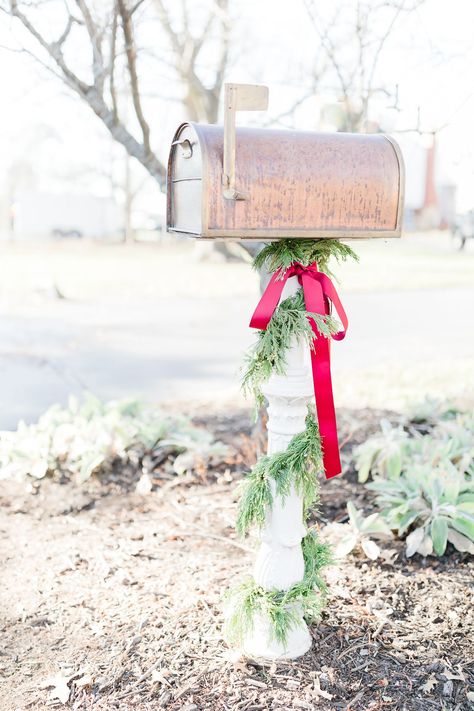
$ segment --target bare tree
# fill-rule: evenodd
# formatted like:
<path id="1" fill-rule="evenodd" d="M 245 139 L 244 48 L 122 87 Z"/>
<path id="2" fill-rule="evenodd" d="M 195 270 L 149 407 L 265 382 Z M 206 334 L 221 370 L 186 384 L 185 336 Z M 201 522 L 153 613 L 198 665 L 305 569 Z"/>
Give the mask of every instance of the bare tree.
<path id="1" fill-rule="evenodd" d="M 145 0 L 111 0 L 94 4 L 92 0 L 67 0 L 60 6 L 64 16 L 64 27 L 58 36 L 51 36 L 44 28 L 50 10 L 47 1 L 31 3 L 27 0 L 4 0 L 0 8 L 18 21 L 35 41 L 38 51 L 25 50 L 63 82 L 87 104 L 107 128 L 113 138 L 125 148 L 128 154 L 138 160 L 160 186 L 164 186 L 166 169 L 158 157 L 151 139 L 150 120 L 146 115 L 139 68 L 140 54 L 137 39 L 139 17 L 146 4 Z M 172 69 L 184 87 L 183 102 L 191 120 L 216 121 L 219 99 L 229 56 L 229 43 L 228 0 L 210 0 L 202 29 L 196 33 L 187 1 L 181 0 L 179 28 L 175 25 L 175 17 L 163 0 L 157 0 L 150 6 L 160 19 L 165 39 L 161 48 L 163 57 L 168 55 L 171 46 L 173 60 Z M 210 87 L 200 75 L 199 62 L 202 51 L 211 39 L 218 44 L 217 61 Z M 88 47 L 89 63 L 86 71 L 73 65 L 69 47 L 79 34 Z M 118 88 L 119 78 L 125 77 L 126 91 L 131 110 L 126 109 Z"/>
<path id="2" fill-rule="evenodd" d="M 319 11 L 319 4 L 314 0 L 305 0 L 306 8 L 318 38 L 318 63 L 314 69 L 313 76 L 322 84 L 321 61 L 324 68 L 324 83 L 342 104 L 341 121 L 338 129 L 345 131 L 367 131 L 369 118 L 369 108 L 374 97 L 382 95 L 386 97 L 387 105 L 398 110 L 398 86 L 390 86 L 380 82 L 378 71 L 389 41 L 403 16 L 416 10 L 425 0 L 361 0 L 337 3 L 336 8 L 329 18 L 323 18 Z"/>
<path id="3" fill-rule="evenodd" d="M 181 17 L 177 28 L 173 23 L 172 17 L 163 0 L 155 0 L 161 22 L 169 40 L 174 56 L 174 65 L 181 81 L 186 88 L 186 93 L 184 101 L 190 120 L 215 123 L 218 117 L 219 103 L 225 73 L 229 60 L 230 25 L 229 20 L 229 0 L 214 0 L 212 9 L 205 20 L 201 31 L 196 34 L 191 33 L 189 11 L 185 0 L 181 1 Z M 217 57 L 211 87 L 206 87 L 202 78 L 198 75 L 197 68 L 199 56 L 207 41 L 211 39 L 212 33 L 216 26 L 218 28 L 216 52 Z"/>

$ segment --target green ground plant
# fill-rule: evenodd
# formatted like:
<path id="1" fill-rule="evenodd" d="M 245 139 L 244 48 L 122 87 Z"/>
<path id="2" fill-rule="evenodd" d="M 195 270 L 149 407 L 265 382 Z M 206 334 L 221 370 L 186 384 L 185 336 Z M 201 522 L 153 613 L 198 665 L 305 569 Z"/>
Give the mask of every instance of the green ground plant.
<path id="1" fill-rule="evenodd" d="M 0 478 L 10 478 L 23 479 L 28 476 L 39 480 L 49 474 L 64 474 L 80 483 L 85 481 L 94 473 L 100 473 L 104 466 L 117 459 L 126 460 L 131 453 L 156 451 L 164 448 L 175 457 L 174 462 L 175 470 L 180 473 L 184 464 L 183 455 L 191 453 L 204 457 L 221 454 L 226 450 L 223 444 L 213 441 L 212 435 L 204 430 L 193 426 L 185 416 L 169 416 L 154 406 L 133 400 L 105 403 L 89 394 L 81 401 L 71 396 L 67 408 L 56 404 L 50 408 L 33 424 L 19 423 L 16 432 L 5 431 L 0 433 Z"/>
<path id="2" fill-rule="evenodd" d="M 384 425 L 381 434 L 368 439 L 355 453 L 356 467 L 359 471 L 359 480 L 364 482 L 373 477 L 367 486 L 377 494 L 376 502 L 389 526 L 399 537 L 406 538 L 407 557 L 417 553 L 423 555 L 444 555 L 449 541 L 458 551 L 474 553 L 474 417 L 472 413 L 457 412 L 450 406 L 445 408 L 438 408 L 438 421 L 425 408 L 425 414 L 416 418 L 414 422 L 428 425 L 421 433 L 407 424 L 406 428 L 390 428 Z"/>
<path id="3" fill-rule="evenodd" d="M 398 537 L 406 536 L 406 551 L 408 558 L 416 553 L 423 555 L 444 555 L 448 541 L 458 550 L 474 553 L 474 483 L 448 461 L 434 468 L 429 464 L 410 467 L 404 474 L 392 479 L 377 478 L 367 486 L 378 494 L 376 501 L 391 529 L 396 530 Z"/>
<path id="4" fill-rule="evenodd" d="M 347 507 L 349 522 L 342 524 L 337 523 L 328 525 L 333 542 L 335 559 L 343 558 L 356 549 L 360 548 L 369 559 L 376 560 L 380 555 L 381 551 L 374 539 L 389 539 L 393 536 L 390 527 L 379 513 L 373 513 L 365 517 L 362 511 L 357 509 L 352 501 L 348 501 Z"/>

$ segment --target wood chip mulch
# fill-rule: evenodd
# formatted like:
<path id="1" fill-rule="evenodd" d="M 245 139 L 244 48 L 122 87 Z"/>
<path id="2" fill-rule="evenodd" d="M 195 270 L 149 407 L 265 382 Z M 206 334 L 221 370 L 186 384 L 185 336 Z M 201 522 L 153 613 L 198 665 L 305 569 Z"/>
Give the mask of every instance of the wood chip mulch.
<path id="1" fill-rule="evenodd" d="M 329 573 L 331 597 L 321 623 L 312 629 L 314 643 L 309 653 L 294 662 L 263 665 L 245 659 L 227 648 L 221 637 L 221 595 L 229 585 L 251 570 L 254 543 L 237 541 L 233 528 L 236 507 L 235 482 L 256 454 L 248 412 L 199 418 L 221 439 L 234 445 L 233 457 L 191 477 L 173 477 L 164 462 L 157 464 L 153 492 L 141 496 L 133 490 L 138 477 L 131 466 L 77 488 L 70 482 L 46 481 L 28 492 L 24 484 L 1 483 L 0 554 L 2 561 L 0 679 L 1 711 L 59 708 L 101 711 L 155 710 L 190 711 L 330 710 L 374 711 L 380 709 L 427 711 L 438 709 L 462 711 L 474 708 L 473 617 L 473 560 L 450 549 L 445 557 L 407 560 L 401 543 L 388 543 L 383 559 L 372 563 L 355 555 Z M 370 513 L 373 501 L 350 469 L 343 480 L 322 483 L 321 521 L 343 521 L 348 497 Z M 341 426 L 345 460 L 349 461 L 351 447 L 376 429 L 381 413 L 396 421 L 395 413 L 342 412 Z"/>

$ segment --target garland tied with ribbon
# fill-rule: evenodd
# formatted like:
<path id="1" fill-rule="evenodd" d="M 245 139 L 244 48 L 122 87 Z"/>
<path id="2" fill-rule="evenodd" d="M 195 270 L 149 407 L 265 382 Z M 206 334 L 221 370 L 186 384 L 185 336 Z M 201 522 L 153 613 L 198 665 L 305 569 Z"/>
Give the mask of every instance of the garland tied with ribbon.
<path id="1" fill-rule="evenodd" d="M 273 373 L 285 374 L 286 356 L 296 336 L 310 347 L 317 415 L 310 407 L 305 422 L 305 430 L 293 437 L 285 451 L 262 456 L 241 484 L 236 528 L 239 535 L 245 536 L 253 525 L 260 529 L 264 525 L 267 511 L 273 505 L 272 480 L 275 485 L 276 495 L 286 497 L 292 486 L 303 499 L 305 522 L 319 499 L 318 473 L 324 471 L 327 479 L 341 472 L 330 372 L 329 338 L 340 340 L 345 336 L 348 320 L 329 276 L 328 260 L 332 256 L 339 261 L 358 257 L 349 247 L 335 240 L 284 240 L 267 245 L 255 258 L 254 265 L 258 270 L 265 266 L 273 274 L 251 320 L 251 327 L 259 329 L 258 340 L 248 356 L 242 385 L 244 392 L 254 394 L 257 409 L 264 401 L 261 386 Z M 271 622 L 273 634 L 279 642 L 285 643 L 289 630 L 299 622 L 301 611 L 308 622 L 317 620 L 325 601 L 326 586 L 321 576 L 321 569 L 332 561 L 329 547 L 319 541 L 316 530 L 309 527 L 302 543 L 305 571 L 303 580 L 285 591 L 266 591 L 250 579 L 228 594 L 226 636 L 231 644 L 239 644 L 252 628 L 254 614 L 264 613 Z M 290 276 L 297 276 L 301 287 L 295 295 L 280 302 L 284 285 Z M 337 311 L 343 328 L 331 315 L 331 302 Z"/>

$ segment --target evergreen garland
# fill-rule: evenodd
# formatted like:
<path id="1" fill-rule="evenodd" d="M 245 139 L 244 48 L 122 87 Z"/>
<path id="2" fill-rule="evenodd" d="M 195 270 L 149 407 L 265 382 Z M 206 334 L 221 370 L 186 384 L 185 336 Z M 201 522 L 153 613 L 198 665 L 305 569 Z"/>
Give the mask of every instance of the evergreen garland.
<path id="1" fill-rule="evenodd" d="M 305 513 L 314 507 L 319 499 L 319 487 L 317 475 L 322 469 L 322 453 L 318 426 L 315 414 L 309 410 L 306 420 L 306 429 L 293 437 L 285 451 L 262 456 L 241 484 L 236 529 L 240 536 L 245 536 L 253 525 L 261 528 L 265 522 L 266 508 L 271 507 L 273 500 L 270 482 L 274 480 L 276 493 L 283 498 L 289 494 L 292 483 L 297 493 L 303 497 Z"/>
<path id="2" fill-rule="evenodd" d="M 254 259 L 253 266 L 258 270 L 264 267 L 272 274 L 279 269 L 286 270 L 295 262 L 307 266 L 314 262 L 318 263 L 318 269 L 332 277 L 334 276 L 327 265 L 331 257 L 335 258 L 337 262 L 345 261 L 348 257 L 358 261 L 358 256 L 350 247 L 335 239 L 299 240 L 288 239 L 270 243 L 265 246 Z"/>
<path id="3" fill-rule="evenodd" d="M 306 312 L 303 290 L 300 288 L 294 295 L 282 301 L 274 312 L 266 330 L 259 330 L 257 341 L 246 356 L 246 366 L 242 379 L 242 389 L 246 395 L 252 395 L 255 402 L 256 412 L 263 406 L 265 401 L 261 388 L 262 384 L 268 380 L 272 373 L 283 375 L 287 365 L 286 360 L 287 354 L 295 338 L 303 340 L 311 350 L 314 346 L 314 335 L 309 318 L 314 320 L 318 329 L 324 336 L 329 337 L 340 329 L 340 323 L 332 316 Z"/>
<path id="4" fill-rule="evenodd" d="M 308 623 L 313 623 L 319 620 L 325 602 L 326 585 L 321 575 L 321 570 L 333 561 L 329 545 L 319 542 L 316 531 L 312 527 L 302 541 L 302 546 L 305 563 L 305 574 L 303 580 L 295 584 L 288 591 L 268 591 L 259 586 L 250 578 L 233 590 L 227 596 L 227 604 L 230 611 L 226 620 L 226 637 L 231 644 L 238 645 L 242 643 L 245 636 L 252 631 L 256 613 L 268 616 L 271 622 L 272 637 L 284 645 L 292 628 L 300 624 L 301 612 Z"/>
<path id="5" fill-rule="evenodd" d="M 253 626 L 255 614 L 262 614 L 270 620 L 273 638 L 285 645 L 290 630 L 301 622 L 301 612 L 308 623 L 318 620 L 325 602 L 326 586 L 321 574 L 322 569 L 332 561 L 329 546 L 320 542 L 316 531 L 313 527 L 301 541 L 305 568 L 304 579 L 285 591 L 266 590 L 250 579 L 227 593 L 226 637 L 231 644 L 240 645 Z M 240 536 L 245 536 L 253 526 L 261 529 L 265 523 L 267 510 L 272 506 L 274 494 L 286 498 L 293 486 L 303 500 L 305 521 L 319 499 L 319 485 L 317 475 L 323 469 L 322 452 L 318 424 L 314 412 L 309 408 L 305 423 L 305 430 L 293 437 L 285 451 L 261 457 L 241 484 L 236 529 Z M 261 386 L 273 373 L 284 375 L 287 364 L 286 358 L 294 338 L 302 339 L 310 348 L 314 348 L 314 336 L 309 319 L 313 319 L 320 333 L 328 338 L 339 330 L 339 323 L 330 316 L 306 312 L 303 292 L 300 288 L 295 295 L 282 301 L 275 311 L 265 331 L 259 331 L 257 342 L 247 357 L 242 385 L 244 392 L 253 394 L 258 408 L 264 403 Z M 305 267 L 316 261 L 320 270 L 331 276 L 328 263 L 331 256 L 342 262 L 349 257 L 359 259 L 352 249 L 338 240 L 283 240 L 268 244 L 254 259 L 255 269 L 267 268 L 269 272 L 284 271 L 297 261 Z"/>

